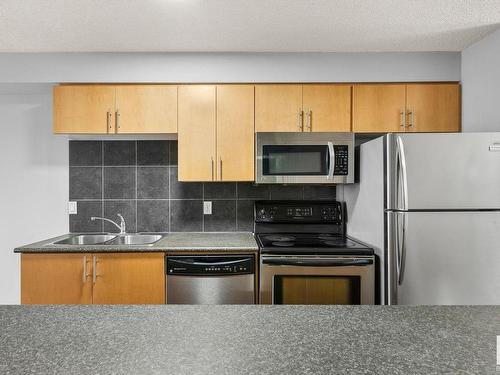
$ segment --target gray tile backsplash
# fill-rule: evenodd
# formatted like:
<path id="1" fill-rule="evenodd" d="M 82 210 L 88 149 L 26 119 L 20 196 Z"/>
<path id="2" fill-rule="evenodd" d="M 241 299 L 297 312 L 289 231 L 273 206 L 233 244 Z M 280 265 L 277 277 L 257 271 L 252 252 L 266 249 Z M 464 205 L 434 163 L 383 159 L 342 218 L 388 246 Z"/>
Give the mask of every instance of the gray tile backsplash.
<path id="1" fill-rule="evenodd" d="M 249 231 L 253 230 L 253 205 L 255 200 L 284 199 L 291 200 L 314 199 L 335 199 L 335 186 L 307 186 L 255 185 L 249 182 L 215 182 L 211 183 L 179 182 L 177 166 L 177 141 L 69 141 L 69 199 L 78 201 L 78 214 L 69 216 L 70 232 L 119 231 L 109 223 L 89 221 L 91 216 L 104 216 L 114 219 L 118 219 L 116 215 L 120 213 L 125 217 L 128 232 L 140 232 Z M 212 200 L 212 215 L 203 215 L 203 200 Z"/>

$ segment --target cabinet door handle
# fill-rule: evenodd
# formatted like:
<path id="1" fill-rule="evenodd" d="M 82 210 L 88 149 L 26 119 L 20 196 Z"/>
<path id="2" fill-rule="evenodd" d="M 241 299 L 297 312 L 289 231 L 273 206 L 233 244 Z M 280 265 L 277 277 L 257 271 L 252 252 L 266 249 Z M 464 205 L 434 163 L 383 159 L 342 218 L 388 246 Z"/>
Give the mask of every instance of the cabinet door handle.
<path id="1" fill-rule="evenodd" d="M 97 272 L 97 258 L 94 254 L 93 257 L 93 276 L 92 274 L 93 280 L 93 284 L 97 283 L 96 282 L 97 277 L 101 275 L 98 275 Z"/>
<path id="2" fill-rule="evenodd" d="M 86 278 L 90 275 L 87 274 L 87 256 L 84 256 L 83 259 L 83 269 L 82 282 L 84 283 L 86 282 Z"/>
<path id="3" fill-rule="evenodd" d="M 414 125 L 414 114 L 413 110 L 409 109 L 407 112 L 407 113 L 410 117 L 410 119 L 408 127 L 413 127 Z"/>
<path id="4" fill-rule="evenodd" d="M 406 115 L 405 111 L 400 111 L 401 119 L 401 124 L 400 126 L 404 128 L 406 128 Z"/>
<path id="5" fill-rule="evenodd" d="M 214 178 L 214 159 L 215 158 L 211 157 L 211 179 L 213 182 Z"/>
<path id="6" fill-rule="evenodd" d="M 219 178 L 222 182 L 222 159 L 220 156 L 219 161 Z"/>
<path id="7" fill-rule="evenodd" d="M 299 131 L 303 131 L 303 111 L 300 109 L 299 108 L 297 119 L 297 126 L 299 130 Z"/>
<path id="8" fill-rule="evenodd" d="M 312 110 L 308 110 L 306 115 L 307 117 L 306 124 L 306 128 L 310 131 L 312 131 Z"/>
<path id="9" fill-rule="evenodd" d="M 110 121 L 111 119 L 111 114 L 109 110 L 106 113 L 106 125 L 107 133 L 109 133 L 112 128 L 111 125 Z"/>
<path id="10" fill-rule="evenodd" d="M 118 131 L 120 128 L 120 113 L 118 109 L 115 113 L 115 133 L 118 133 Z"/>

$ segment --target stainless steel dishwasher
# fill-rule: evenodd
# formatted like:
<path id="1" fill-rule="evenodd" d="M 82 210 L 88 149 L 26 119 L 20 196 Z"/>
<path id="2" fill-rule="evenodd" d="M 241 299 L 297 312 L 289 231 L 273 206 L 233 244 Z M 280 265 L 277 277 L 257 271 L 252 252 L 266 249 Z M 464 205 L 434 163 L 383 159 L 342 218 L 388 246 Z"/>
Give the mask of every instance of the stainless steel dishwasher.
<path id="1" fill-rule="evenodd" d="M 194 256 L 185 255 L 181 256 L 166 256 L 166 298 L 167 304 L 255 304 L 255 259 L 253 255 L 198 255 Z"/>

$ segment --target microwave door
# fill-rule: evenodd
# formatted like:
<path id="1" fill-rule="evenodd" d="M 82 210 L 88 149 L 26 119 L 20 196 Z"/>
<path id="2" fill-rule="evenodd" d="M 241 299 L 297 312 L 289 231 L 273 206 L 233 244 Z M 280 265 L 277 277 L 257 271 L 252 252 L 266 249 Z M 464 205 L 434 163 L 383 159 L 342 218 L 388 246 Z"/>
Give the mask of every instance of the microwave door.
<path id="1" fill-rule="evenodd" d="M 304 183 L 325 182 L 333 176 L 330 147 L 325 144 L 320 145 L 262 145 L 261 174 L 264 182 L 299 183 Z"/>
<path id="2" fill-rule="evenodd" d="M 256 183 L 307 184 L 323 184 L 354 183 L 354 139 L 352 133 L 313 133 L 301 134 L 287 133 L 256 133 Z"/>

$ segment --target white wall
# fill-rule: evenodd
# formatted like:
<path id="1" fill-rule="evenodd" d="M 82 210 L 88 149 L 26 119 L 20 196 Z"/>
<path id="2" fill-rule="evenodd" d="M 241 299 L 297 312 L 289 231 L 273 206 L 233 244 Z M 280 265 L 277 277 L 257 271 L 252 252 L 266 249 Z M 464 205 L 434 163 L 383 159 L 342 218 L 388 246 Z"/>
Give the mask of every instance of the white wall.
<path id="1" fill-rule="evenodd" d="M 52 111 L 51 85 L 10 85 L 0 84 L 0 195 L 1 199 L 0 210 L 0 236 L 2 243 L 0 250 L 0 304 L 15 304 L 20 302 L 20 290 L 19 255 L 12 252 L 15 247 L 68 232 L 68 217 L 66 209 L 68 198 L 68 143 L 65 138 L 53 136 L 51 131 Z"/>
<path id="2" fill-rule="evenodd" d="M 462 95 L 463 131 L 467 132 L 478 131 L 500 131 L 500 30 L 497 31 L 483 39 L 466 49 L 462 53 Z"/>
<path id="3" fill-rule="evenodd" d="M 333 81 L 337 82 L 402 81 L 460 81 L 460 52 L 402 52 L 398 53 L 172 53 L 84 53 L 0 54 L 0 82 L 149 82 L 316 82 Z"/>

